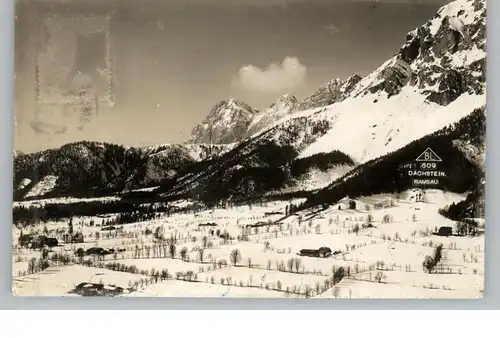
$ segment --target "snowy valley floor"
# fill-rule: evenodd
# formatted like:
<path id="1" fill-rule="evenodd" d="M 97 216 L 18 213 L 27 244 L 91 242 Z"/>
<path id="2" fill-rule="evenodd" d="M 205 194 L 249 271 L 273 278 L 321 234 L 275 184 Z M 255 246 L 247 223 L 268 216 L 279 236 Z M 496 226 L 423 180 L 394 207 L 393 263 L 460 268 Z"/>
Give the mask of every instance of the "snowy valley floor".
<path id="1" fill-rule="evenodd" d="M 439 208 L 461 200 L 465 196 L 429 189 L 426 202 L 411 202 L 411 192 L 407 192 L 398 199 L 390 194 L 365 197 L 356 200 L 356 210 L 349 210 L 342 202 L 318 213 L 294 215 L 284 218 L 285 210 L 290 201 L 205 211 L 194 214 L 177 214 L 145 222 L 125 224 L 122 232 L 106 232 L 97 227 L 79 226 L 80 221 L 89 222 L 89 217 L 74 220 L 75 230 L 85 234 L 85 244 L 66 244 L 53 248 L 54 252 L 65 253 L 75 258 L 75 249 L 96 247 L 122 249 L 119 253 L 108 255 L 101 261 L 97 260 L 90 266 L 72 263 L 65 265 L 55 263 L 44 271 L 27 275 L 28 262 L 31 257 L 40 258 L 40 251 L 19 248 L 16 241 L 21 231 L 14 227 L 12 291 L 15 296 L 69 296 L 68 292 L 83 281 L 115 285 L 128 289 L 122 296 L 157 297 L 181 297 L 340 298 L 481 298 L 484 290 L 484 235 L 476 237 L 440 236 L 432 234 L 441 226 L 455 227 L 455 222 L 445 218 L 438 213 Z M 425 256 L 432 255 L 435 246 L 443 243 L 443 253 L 441 261 L 432 273 L 425 272 L 422 266 Z M 168 247 L 154 241 L 152 234 L 145 235 L 146 228 L 152 231 L 159 227 L 165 238 L 176 237 L 176 251 L 173 259 Z M 326 258 L 299 256 L 298 252 L 303 249 L 315 249 L 326 246 L 338 254 Z M 67 227 L 67 221 L 46 223 L 49 233 Z M 260 227 L 250 227 L 250 233 L 242 240 L 243 226 L 262 222 Z M 225 240 L 215 235 L 216 230 L 226 231 L 235 239 Z M 236 248 L 240 254 L 235 267 L 230 256 Z M 333 274 L 344 267 L 344 278 L 336 279 Z M 201 227 L 199 223 L 214 222 L 217 226 Z M 30 231 L 41 231 L 41 226 Z M 135 265 L 134 273 L 128 272 Z M 92 261 L 94 257 L 83 257 Z"/>

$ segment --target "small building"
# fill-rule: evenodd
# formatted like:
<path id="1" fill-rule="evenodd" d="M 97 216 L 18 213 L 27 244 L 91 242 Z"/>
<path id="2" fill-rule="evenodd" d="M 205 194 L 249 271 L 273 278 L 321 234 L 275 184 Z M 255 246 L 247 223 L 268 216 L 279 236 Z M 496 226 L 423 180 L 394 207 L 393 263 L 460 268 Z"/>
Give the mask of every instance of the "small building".
<path id="1" fill-rule="evenodd" d="M 452 236 L 453 232 L 452 227 L 448 226 L 443 226 L 439 228 L 437 235 L 442 236 Z"/>
<path id="2" fill-rule="evenodd" d="M 47 245 L 49 247 L 54 247 L 59 245 L 58 240 L 55 238 L 51 238 L 47 237 L 45 241 L 45 245 Z"/>
<path id="3" fill-rule="evenodd" d="M 107 285 L 96 283 L 82 282 L 76 286 L 73 290 L 69 291 L 70 294 L 77 294 L 81 296 L 108 296 L 113 297 L 121 294 L 124 292 L 124 288 L 114 285 Z"/>
<path id="4" fill-rule="evenodd" d="M 318 249 L 304 249 L 300 250 L 299 254 L 300 256 L 319 257 L 324 258 L 328 257 L 332 255 L 332 251 L 330 248 L 326 247 L 322 247 Z"/>
<path id="5" fill-rule="evenodd" d="M 111 251 L 103 249 L 104 248 L 96 247 L 92 247 L 94 248 L 90 248 L 85 251 L 85 255 L 100 255 L 102 256 L 107 255 L 112 253 Z"/>
<path id="6" fill-rule="evenodd" d="M 197 225 L 200 227 L 217 227 L 218 225 L 218 224 L 213 222 L 210 222 L 206 223 L 201 223 Z"/>
<path id="7" fill-rule="evenodd" d="M 23 245 L 30 247 L 33 249 L 40 249 L 44 247 L 48 247 L 50 248 L 56 246 L 59 244 L 57 239 L 55 238 L 51 238 L 44 235 L 40 235 L 35 237 L 31 235 L 31 238 L 27 238 L 23 236 L 22 241 Z"/>
<path id="8" fill-rule="evenodd" d="M 220 234 L 219 233 L 219 238 L 225 239 L 226 240 L 230 239 L 230 237 L 229 233 L 225 232 L 224 232 Z"/>

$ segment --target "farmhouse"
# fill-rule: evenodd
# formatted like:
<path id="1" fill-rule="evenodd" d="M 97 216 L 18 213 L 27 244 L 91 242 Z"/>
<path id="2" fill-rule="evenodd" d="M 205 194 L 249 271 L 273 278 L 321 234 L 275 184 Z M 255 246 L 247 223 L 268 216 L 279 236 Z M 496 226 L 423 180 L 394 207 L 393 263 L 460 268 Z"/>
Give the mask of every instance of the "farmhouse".
<path id="1" fill-rule="evenodd" d="M 443 226 L 439 228 L 437 235 L 442 236 L 452 236 L 453 233 L 452 228 L 452 227 L 447 226 Z"/>
<path id="2" fill-rule="evenodd" d="M 326 247 L 322 247 L 318 249 L 302 249 L 299 253 L 300 256 L 318 257 L 322 257 L 323 258 L 328 257 L 332 255 L 332 251 L 330 248 Z"/>
<path id="3" fill-rule="evenodd" d="M 347 196 L 341 199 L 334 205 L 333 206 L 334 209 L 343 210 L 356 209 L 356 201 Z"/>
<path id="4" fill-rule="evenodd" d="M 98 247 L 92 247 L 94 248 L 90 248 L 85 251 L 85 255 L 107 255 L 112 253 L 111 251 Z"/>
<path id="5" fill-rule="evenodd" d="M 114 296 L 122 294 L 124 290 L 123 288 L 115 285 L 106 285 L 98 283 L 93 283 L 83 282 L 79 284 L 73 289 L 67 293 L 76 294 L 83 296 Z"/>
<path id="6" fill-rule="evenodd" d="M 201 223 L 197 225 L 200 227 L 214 227 L 218 226 L 218 224 L 213 222 L 210 222 L 206 223 Z"/>
<path id="7" fill-rule="evenodd" d="M 40 235 L 35 237 L 30 235 L 25 235 L 19 238 L 21 246 L 30 247 L 34 249 L 38 249 L 42 248 L 46 246 L 50 248 L 50 247 L 54 247 L 59 245 L 58 240 L 55 238 L 51 238 L 44 235 Z"/>

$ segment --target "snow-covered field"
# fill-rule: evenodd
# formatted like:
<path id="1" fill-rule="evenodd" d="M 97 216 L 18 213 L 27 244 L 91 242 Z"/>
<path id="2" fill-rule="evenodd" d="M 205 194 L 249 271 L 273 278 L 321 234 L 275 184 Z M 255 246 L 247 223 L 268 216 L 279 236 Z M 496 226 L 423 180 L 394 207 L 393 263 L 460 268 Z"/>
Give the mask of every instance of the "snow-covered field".
<path id="1" fill-rule="evenodd" d="M 14 296 L 65 296 L 77 285 L 82 282 L 90 282 L 97 283 L 102 282 L 106 284 L 114 284 L 124 288 L 128 287 L 129 281 L 133 282 L 140 279 L 141 275 L 90 267 L 85 267 L 76 265 L 70 266 L 54 266 L 38 273 L 26 276 L 13 278 L 13 282 L 12 291 Z"/>
<path id="2" fill-rule="evenodd" d="M 82 231 L 85 237 L 85 244 L 63 244 L 52 249 L 53 253 L 66 254 L 73 262 L 68 265 L 54 264 L 44 271 L 28 274 L 28 261 L 41 255 L 40 251 L 19 248 L 16 242 L 21 230 L 13 227 L 13 294 L 18 295 L 64 296 L 77 284 L 88 281 L 96 274 L 93 280 L 125 287 L 136 286 L 127 296 L 242 297 L 268 297 L 275 298 L 294 297 L 361 298 L 479 298 L 484 290 L 484 237 L 441 237 L 433 234 L 435 228 L 445 225 L 454 227 L 454 223 L 439 214 L 437 210 L 451 203 L 463 200 L 464 196 L 436 190 L 426 190 L 424 202 L 414 202 L 413 196 L 417 191 L 408 191 L 399 195 L 374 195 L 356 200 L 356 211 L 343 207 L 348 204 L 346 200 L 318 213 L 300 213 L 285 218 L 285 210 L 291 201 L 273 202 L 223 209 L 206 210 L 195 213 L 176 213 L 149 221 L 123 225 L 122 231 L 100 231 L 99 226 L 85 226 L 91 218 L 74 218 L 75 231 Z M 88 249 L 92 247 L 122 249 L 120 253 L 107 255 L 100 261 L 90 256 L 83 257 L 83 261 L 95 261 L 89 266 L 80 265 L 75 253 L 78 248 Z M 422 264 L 426 255 L 432 255 L 435 245 L 443 243 L 443 255 L 438 269 L 430 273 L 423 271 Z M 68 220 L 61 220 L 26 229 L 22 233 L 39 232 L 46 226 L 49 235 L 68 227 Z M 328 258 L 310 257 L 296 255 L 302 249 L 317 249 L 325 246 L 338 253 Z M 166 238 L 176 237 L 175 254 L 172 258 L 168 245 L 154 240 L 151 233 L 146 234 L 146 228 L 153 232 L 157 229 Z M 334 282 L 333 275 L 341 267 L 345 269 L 343 278 Z M 217 236 L 216 231 L 229 233 L 232 238 L 225 240 Z M 169 278 L 154 278 L 156 272 L 168 274 Z M 236 249 L 239 253 L 235 267 L 232 255 Z M 215 226 L 198 226 L 204 223 L 215 223 Z M 260 227 L 244 227 L 260 222 Z M 379 283 L 376 279 L 378 274 L 383 274 Z"/>
<path id="3" fill-rule="evenodd" d="M 282 298 L 286 297 L 286 294 L 282 292 L 268 290 L 256 288 L 249 288 L 227 285 L 203 283 L 196 283 L 173 280 L 167 281 L 149 286 L 148 288 L 125 295 L 123 296 L 132 297 L 220 297 L 243 298 Z"/>

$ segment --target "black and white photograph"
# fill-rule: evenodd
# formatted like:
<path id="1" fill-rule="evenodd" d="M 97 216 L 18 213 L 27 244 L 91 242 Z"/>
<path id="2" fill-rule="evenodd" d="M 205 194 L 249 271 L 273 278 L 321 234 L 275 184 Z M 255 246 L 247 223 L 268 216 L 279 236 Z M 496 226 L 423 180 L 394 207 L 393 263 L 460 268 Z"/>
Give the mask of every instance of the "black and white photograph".
<path id="1" fill-rule="evenodd" d="M 315 299 L 481 299 L 485 290 L 486 0 L 15 0 L 12 266 L 12 292 L 13 296 L 82 297 L 170 297 Z"/>

